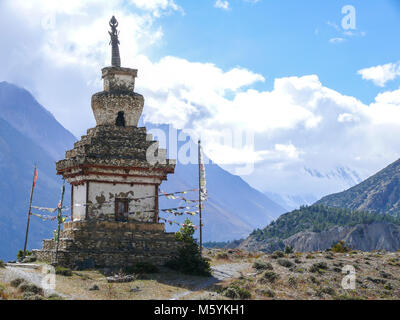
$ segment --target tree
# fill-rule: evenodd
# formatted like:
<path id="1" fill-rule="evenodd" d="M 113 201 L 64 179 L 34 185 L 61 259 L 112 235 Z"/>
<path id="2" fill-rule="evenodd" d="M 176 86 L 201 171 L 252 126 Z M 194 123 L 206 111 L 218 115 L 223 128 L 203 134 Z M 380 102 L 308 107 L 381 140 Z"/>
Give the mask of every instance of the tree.
<path id="1" fill-rule="evenodd" d="M 193 237 L 195 230 L 192 222 L 187 218 L 184 223 L 180 229 L 175 235 L 176 240 L 182 243 L 182 247 L 178 251 L 178 256 L 170 260 L 166 264 L 166 266 L 172 269 L 177 270 L 185 274 L 205 276 L 211 276 L 211 271 L 209 262 L 201 256 L 200 252 L 199 247 L 196 241 Z"/>

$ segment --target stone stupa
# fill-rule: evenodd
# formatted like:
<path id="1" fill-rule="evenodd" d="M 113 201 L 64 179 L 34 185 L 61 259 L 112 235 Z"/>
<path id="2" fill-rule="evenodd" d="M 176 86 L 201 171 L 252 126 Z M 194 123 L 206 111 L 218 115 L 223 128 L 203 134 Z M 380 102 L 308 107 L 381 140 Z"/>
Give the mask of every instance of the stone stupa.
<path id="1" fill-rule="evenodd" d="M 164 224 L 158 222 L 158 196 L 160 183 L 167 179 L 167 175 L 174 172 L 175 161 L 166 159 L 166 150 L 158 148 L 158 142 L 153 140 L 151 135 L 146 134 L 146 127 L 137 127 L 144 105 L 144 97 L 134 91 L 137 69 L 121 68 L 117 27 L 119 22 L 114 17 L 110 20 L 112 53 L 112 66 L 103 68 L 102 73 L 104 91 L 92 95 L 92 108 L 96 122 L 96 127 L 89 129 L 80 141 L 76 142 L 73 149 L 66 152 L 65 159 L 58 161 L 56 165 L 57 171 L 71 186 L 71 221 L 65 223 L 60 235 L 56 264 L 74 268 L 107 267 L 119 267 L 128 266 L 138 262 L 149 262 L 155 264 L 161 264 L 176 255 L 179 244 L 175 239 L 173 233 L 166 233 Z M 39 261 L 55 262 L 56 240 L 43 240 L 43 250 L 33 250 Z"/>

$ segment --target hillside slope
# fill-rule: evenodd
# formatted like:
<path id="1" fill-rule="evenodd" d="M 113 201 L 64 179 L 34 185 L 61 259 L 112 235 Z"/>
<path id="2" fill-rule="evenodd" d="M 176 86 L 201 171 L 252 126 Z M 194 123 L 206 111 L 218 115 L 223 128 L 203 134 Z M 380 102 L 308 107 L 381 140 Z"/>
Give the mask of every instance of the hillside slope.
<path id="1" fill-rule="evenodd" d="M 353 211 L 346 209 L 333 208 L 320 205 L 314 205 L 309 207 L 303 207 L 283 215 L 263 229 L 257 229 L 239 245 L 239 248 L 249 250 L 259 250 L 267 252 L 272 252 L 276 250 L 282 250 L 287 246 L 291 246 L 297 251 L 304 252 L 328 249 L 334 244 L 341 240 L 345 241 L 346 245 L 352 248 L 367 251 L 384 249 L 390 251 L 395 251 L 400 249 L 400 219 L 392 216 L 369 212 Z"/>
<path id="2" fill-rule="evenodd" d="M 0 82 L 0 117 L 2 118 L 21 133 L 29 138 L 48 153 L 54 160 L 58 160 L 64 157 L 65 150 L 71 148 L 76 140 L 76 138 L 57 121 L 52 114 L 37 102 L 30 92 L 7 82 Z"/>
<path id="3" fill-rule="evenodd" d="M 5 259 L 15 259 L 15 255 L 18 250 L 23 248 L 30 192 L 31 188 L 34 163 L 38 165 L 38 179 L 33 199 L 33 203 L 37 205 L 51 205 L 56 206 L 60 196 L 61 179 L 55 175 L 55 164 L 51 156 L 43 149 L 30 139 L 19 132 L 4 120 L 0 118 L 0 258 Z M 55 223 L 50 221 L 44 222 L 35 217 L 32 217 L 29 238 L 29 248 L 38 247 L 44 237 L 49 237 L 52 231 L 55 227 Z M 67 195 L 66 200 L 70 200 Z"/>
<path id="4" fill-rule="evenodd" d="M 382 213 L 400 213 L 400 159 L 399 159 L 374 175 L 353 187 L 345 191 L 327 196 L 316 202 L 316 203 L 333 207 L 346 208 L 354 210 L 361 210 L 372 211 Z"/>

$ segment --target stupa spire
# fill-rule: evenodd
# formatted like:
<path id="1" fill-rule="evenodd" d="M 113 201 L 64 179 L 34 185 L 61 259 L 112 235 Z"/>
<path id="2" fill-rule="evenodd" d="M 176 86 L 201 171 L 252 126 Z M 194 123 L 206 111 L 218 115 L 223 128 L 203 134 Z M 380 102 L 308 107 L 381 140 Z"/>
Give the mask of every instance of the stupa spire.
<path id="1" fill-rule="evenodd" d="M 113 15 L 109 22 L 109 24 L 111 28 L 111 33 L 109 30 L 109 34 L 111 38 L 110 43 L 112 47 L 112 56 L 111 63 L 113 67 L 121 67 L 121 63 L 119 49 L 119 45 L 120 43 L 118 38 L 119 32 L 118 30 L 117 32 L 118 23 L 117 19 Z"/>

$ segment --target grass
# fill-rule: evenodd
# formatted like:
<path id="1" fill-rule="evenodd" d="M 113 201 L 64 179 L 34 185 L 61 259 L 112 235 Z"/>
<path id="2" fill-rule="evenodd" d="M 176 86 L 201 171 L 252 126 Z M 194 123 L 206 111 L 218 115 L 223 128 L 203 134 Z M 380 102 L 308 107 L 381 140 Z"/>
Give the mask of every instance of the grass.
<path id="1" fill-rule="evenodd" d="M 184 299 L 326 299 L 330 300 L 387 299 L 400 299 L 400 266 L 394 263 L 400 260 L 400 253 L 365 253 L 359 251 L 353 254 L 346 252 L 326 252 L 298 253 L 288 254 L 278 258 L 282 254 L 248 253 L 244 251 L 213 249 L 204 251 L 204 255 L 211 260 L 213 266 L 221 264 L 217 254 L 225 254 L 229 258 L 223 264 L 248 263 L 247 267 L 236 278 L 224 280 L 218 284 L 219 290 L 211 288 L 207 290 L 194 290 L 198 285 L 204 281 L 204 277 L 199 277 L 181 274 L 169 269 L 161 268 L 158 273 L 147 274 L 147 279 L 138 279 L 129 283 L 115 283 L 109 286 L 104 275 L 95 270 L 74 271 L 71 276 L 56 274 L 57 286 L 56 291 L 60 293 L 59 297 L 42 297 L 48 299 L 59 299 L 63 296 L 94 300 L 105 299 L 131 300 L 164 299 L 169 299 L 178 294 L 182 294 L 193 288 L 193 292 L 181 298 Z M 0 269 L 0 294 L 7 299 L 24 299 L 23 294 L 18 287 L 24 283 L 19 280 L 13 282 L 14 286 L 2 278 L 7 269 Z M 344 290 L 341 286 L 341 282 L 344 276 L 341 271 L 344 265 L 360 266 L 356 273 L 357 281 L 355 290 Z M 301 258 L 301 264 L 296 263 L 295 267 L 286 268 L 284 260 L 291 262 Z M 25 298 L 41 298 L 31 294 L 25 294 Z M 93 285 L 97 285 L 99 290 L 89 291 Z M 312 259 L 305 258 L 312 255 Z"/>
<path id="2" fill-rule="evenodd" d="M 73 275 L 72 271 L 71 269 L 60 266 L 56 266 L 55 271 L 56 275 L 68 276 L 68 277 Z"/>

